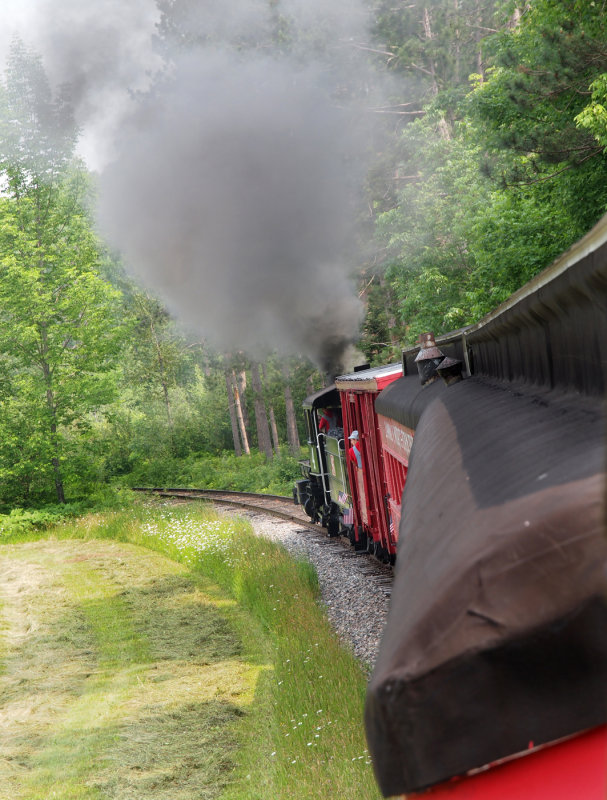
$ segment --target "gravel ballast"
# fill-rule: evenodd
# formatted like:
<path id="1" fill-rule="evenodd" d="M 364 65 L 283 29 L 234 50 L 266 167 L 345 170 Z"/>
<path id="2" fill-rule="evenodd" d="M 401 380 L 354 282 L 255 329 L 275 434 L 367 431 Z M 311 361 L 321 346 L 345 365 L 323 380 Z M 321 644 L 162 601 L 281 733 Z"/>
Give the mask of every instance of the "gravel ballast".
<path id="1" fill-rule="evenodd" d="M 237 514 L 249 520 L 256 534 L 280 543 L 294 556 L 307 558 L 316 569 L 320 584 L 322 601 L 326 607 L 328 617 L 343 642 L 347 644 L 369 673 L 375 662 L 383 629 L 385 625 L 390 601 L 384 590 L 369 574 L 369 562 L 365 556 L 356 556 L 349 544 L 341 540 L 330 540 L 322 536 L 322 528 L 318 534 L 304 530 L 294 523 L 286 522 L 258 513 L 241 511 Z M 224 509 L 221 513 L 233 513 Z"/>

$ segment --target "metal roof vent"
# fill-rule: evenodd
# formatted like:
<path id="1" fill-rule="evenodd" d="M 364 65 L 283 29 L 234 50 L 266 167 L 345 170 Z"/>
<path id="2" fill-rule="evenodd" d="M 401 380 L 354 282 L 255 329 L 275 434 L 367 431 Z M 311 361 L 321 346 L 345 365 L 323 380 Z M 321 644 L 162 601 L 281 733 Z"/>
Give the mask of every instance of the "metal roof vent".
<path id="1" fill-rule="evenodd" d="M 428 332 L 420 335 L 420 350 L 415 360 L 422 385 L 425 385 L 434 381 L 438 377 L 437 372 L 437 368 L 444 358 L 444 354 L 436 345 L 433 332 Z"/>
<path id="2" fill-rule="evenodd" d="M 462 380 L 463 379 L 462 374 L 463 364 L 460 360 L 449 357 L 445 357 L 437 368 L 438 375 L 442 378 L 446 385 L 449 386 Z"/>

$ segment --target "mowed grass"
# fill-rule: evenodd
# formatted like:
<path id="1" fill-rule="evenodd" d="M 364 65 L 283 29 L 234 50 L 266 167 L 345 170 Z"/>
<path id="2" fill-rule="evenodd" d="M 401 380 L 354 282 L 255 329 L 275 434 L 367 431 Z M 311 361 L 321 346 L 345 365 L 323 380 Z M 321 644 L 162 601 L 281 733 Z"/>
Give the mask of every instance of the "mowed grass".
<path id="1" fill-rule="evenodd" d="M 87 517 L 58 527 L 40 541 L 9 543 L 0 548 L 0 796 L 17 800 L 119 798 L 123 800 L 193 800 L 203 798 L 262 800 L 302 798 L 379 798 L 367 755 L 362 721 L 365 678 L 358 662 L 337 641 L 317 600 L 316 575 L 309 564 L 293 561 L 281 547 L 255 536 L 246 522 L 222 519 L 201 507 L 162 507 Z"/>

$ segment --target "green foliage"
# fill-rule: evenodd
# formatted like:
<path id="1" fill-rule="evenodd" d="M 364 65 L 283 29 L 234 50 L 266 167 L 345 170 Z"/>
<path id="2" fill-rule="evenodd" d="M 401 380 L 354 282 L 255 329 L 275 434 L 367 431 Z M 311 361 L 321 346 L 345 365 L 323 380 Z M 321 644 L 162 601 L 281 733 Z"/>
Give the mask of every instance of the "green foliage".
<path id="1" fill-rule="evenodd" d="M 139 458 L 133 466 L 133 470 L 124 479 L 130 486 L 188 486 L 207 489 L 222 489 L 236 491 L 244 491 L 291 496 L 293 483 L 301 476 L 298 460 L 284 451 L 271 461 L 267 461 L 264 454 L 254 450 L 250 455 L 238 457 L 232 452 L 223 452 L 220 456 L 200 455 L 193 455 L 184 459 L 170 458 Z"/>
<path id="2" fill-rule="evenodd" d="M 475 75 L 466 97 L 450 88 L 437 94 L 427 106 L 425 116 L 404 128 L 397 151 L 397 173 L 410 176 L 400 190 L 393 207 L 377 214 L 377 235 L 386 252 L 386 279 L 398 301 L 407 342 L 414 343 L 419 333 L 429 329 L 441 333 L 475 321 L 496 306 L 548 264 L 592 226 L 607 208 L 607 160 L 601 152 L 601 103 L 606 92 L 600 76 L 607 49 L 607 34 L 603 18 L 585 3 L 542 0 L 525 7 L 516 25 L 511 24 L 515 3 L 503 4 L 503 27 L 482 42 L 489 61 L 484 75 Z M 593 102 L 583 111 L 591 84 L 595 91 Z"/>
<path id="3" fill-rule="evenodd" d="M 590 103 L 575 117 L 575 121 L 579 127 L 584 128 L 589 131 L 603 148 L 607 149 L 607 74 L 603 73 L 591 83 L 590 88 L 592 92 L 592 98 Z"/>
<path id="4" fill-rule="evenodd" d="M 65 512 L 50 508 L 38 510 L 19 509 L 13 509 L 8 515 L 0 515 L 0 537 L 22 537 L 23 534 L 28 534 L 34 531 L 43 530 L 62 521 L 67 518 Z"/>
<path id="5" fill-rule="evenodd" d="M 7 188 L 0 203 L 0 362 L 4 380 L 0 395 L 0 502 L 30 502 L 55 495 L 59 503 L 65 500 L 64 482 L 81 471 L 72 469 L 73 447 L 78 439 L 85 439 L 89 429 L 88 414 L 114 398 L 114 362 L 121 327 L 116 314 L 117 294 L 99 274 L 101 252 L 85 208 L 88 181 L 81 168 L 71 162 L 76 132 L 68 106 L 61 100 L 53 100 L 39 60 L 18 44 L 12 51 L 7 78 L 0 100 L 0 124 L 5 135 L 0 147 L 0 171 Z"/>
<path id="6" fill-rule="evenodd" d="M 184 465 L 185 469 L 180 474 L 180 481 L 187 482 L 190 478 L 193 482 L 191 485 L 212 489 L 225 489 L 237 491 L 248 491 L 291 496 L 293 482 L 301 476 L 297 459 L 284 452 L 270 461 L 266 461 L 265 456 L 257 451 L 250 455 L 237 458 L 233 453 L 225 453 L 218 457 L 194 461 L 189 464 Z"/>
<path id="7" fill-rule="evenodd" d="M 533 180 L 542 165 L 578 165 L 600 152 L 591 136 L 575 124 L 575 117 L 586 104 L 589 88 L 594 80 L 607 69 L 607 52 L 605 45 L 607 30 L 604 16 L 593 3 L 585 0 L 567 0 L 558 3 L 553 0 L 537 0 L 526 9 L 516 30 L 505 30 L 490 39 L 492 58 L 495 68 L 489 81 L 476 92 L 475 101 L 477 112 L 484 119 L 487 132 L 497 146 L 511 149 L 526 156 L 526 163 L 518 166 L 518 180 Z M 517 174 L 513 172 L 511 178 L 517 181 Z"/>
<path id="8" fill-rule="evenodd" d="M 483 36 L 492 28 L 496 3 L 492 0 L 460 0 L 456 3 L 439 0 L 429 0 L 423 3 L 410 3 L 396 4 L 390 0 L 379 0 L 375 4 L 376 12 L 375 33 L 390 56 L 387 63 L 390 69 L 414 77 L 415 84 L 408 83 L 412 94 L 419 100 L 433 96 L 437 92 L 464 84 L 477 65 Z"/>
<path id="9" fill-rule="evenodd" d="M 36 538 L 36 532 L 46 531 L 60 524 L 64 524 L 86 513 L 94 512 L 98 513 L 128 509 L 134 505 L 136 500 L 130 490 L 115 488 L 107 486 L 96 486 L 85 499 L 78 502 L 59 504 L 46 504 L 38 508 L 14 508 L 5 514 L 0 514 L 0 540 L 5 541 L 11 541 Z"/>

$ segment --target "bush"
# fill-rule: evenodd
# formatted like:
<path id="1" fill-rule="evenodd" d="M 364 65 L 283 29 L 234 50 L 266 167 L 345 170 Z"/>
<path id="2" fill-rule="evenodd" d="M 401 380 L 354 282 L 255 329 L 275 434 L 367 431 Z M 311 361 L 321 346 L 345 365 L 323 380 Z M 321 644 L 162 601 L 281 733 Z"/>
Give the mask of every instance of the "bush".
<path id="1" fill-rule="evenodd" d="M 105 486 L 101 486 L 84 500 L 72 503 L 47 505 L 42 508 L 14 508 L 7 514 L 0 514 L 0 538 L 17 537 L 22 538 L 79 516 L 88 512 L 116 511 L 128 508 L 134 504 L 135 499 L 130 491 L 124 489 Z"/>
<path id="2" fill-rule="evenodd" d="M 239 491 L 244 491 L 291 496 L 293 483 L 301 476 L 297 459 L 286 452 L 276 456 L 272 461 L 268 461 L 263 453 L 255 451 L 248 456 L 237 457 L 234 453 L 224 453 L 218 456 L 202 455 L 195 455 L 185 459 L 172 458 L 143 460 L 138 463 L 137 468 L 123 479 L 128 486 L 168 487 L 173 486 Z"/>
<path id="3" fill-rule="evenodd" d="M 45 529 L 66 519 L 67 515 L 59 512 L 53 507 L 48 507 L 42 510 L 30 510 L 18 508 L 12 510 L 8 515 L 0 515 L 0 536 L 4 537 L 21 535 Z"/>

